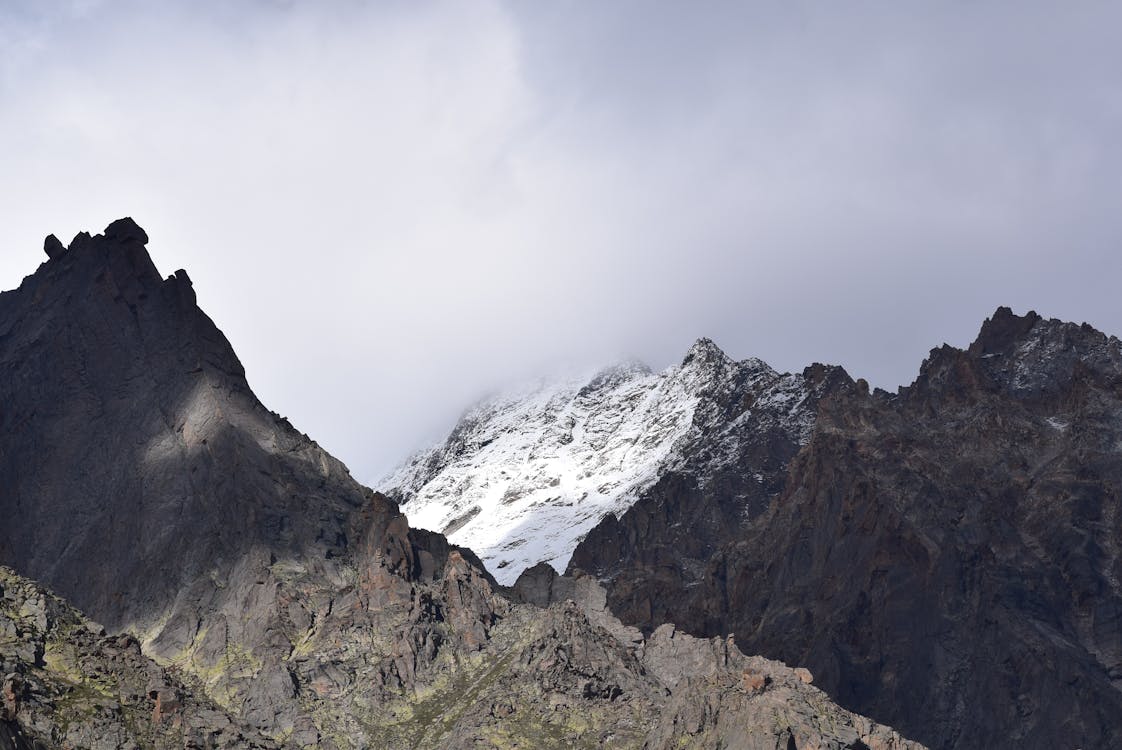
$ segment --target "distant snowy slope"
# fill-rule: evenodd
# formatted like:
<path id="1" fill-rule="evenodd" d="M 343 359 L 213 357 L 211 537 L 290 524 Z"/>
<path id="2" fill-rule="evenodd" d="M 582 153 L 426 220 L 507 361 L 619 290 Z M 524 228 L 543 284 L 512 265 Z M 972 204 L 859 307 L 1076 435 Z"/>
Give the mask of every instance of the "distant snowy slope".
<path id="1" fill-rule="evenodd" d="M 700 339 L 680 363 L 658 374 L 639 364 L 617 365 L 590 377 L 547 382 L 484 401 L 467 412 L 444 443 L 419 453 L 379 483 L 379 488 L 400 500 L 412 526 L 443 532 L 453 542 L 475 550 L 500 582 L 510 584 L 526 568 L 543 560 L 563 571 L 578 542 L 608 513 L 620 514 L 665 472 L 698 464 L 737 460 L 740 435 L 758 426 L 744 423 L 748 417 L 803 442 L 813 424 L 814 415 L 801 375 L 780 375 L 757 358 L 734 363 L 708 339 Z"/>

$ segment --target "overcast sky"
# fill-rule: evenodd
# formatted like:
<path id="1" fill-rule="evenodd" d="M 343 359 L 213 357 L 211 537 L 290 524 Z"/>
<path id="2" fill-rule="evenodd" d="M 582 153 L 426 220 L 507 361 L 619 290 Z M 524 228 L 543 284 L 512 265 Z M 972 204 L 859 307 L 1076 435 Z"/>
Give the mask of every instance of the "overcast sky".
<path id="1" fill-rule="evenodd" d="M 0 288 L 12 288 L 42 260 L 43 235 L 98 231 L 115 218 L 131 214 L 150 234 L 149 248 L 163 273 L 188 268 L 201 304 L 231 339 L 259 396 L 370 481 L 428 439 L 437 438 L 476 396 L 513 380 L 632 355 L 663 368 L 705 334 L 736 358 L 758 355 L 784 371 L 825 360 L 889 389 L 911 381 L 927 351 L 943 342 L 965 346 L 994 307 L 1005 304 L 1122 333 L 1122 6 L 1109 2 L 751 3 L 555 2 L 172 2 L 0 0 Z"/>

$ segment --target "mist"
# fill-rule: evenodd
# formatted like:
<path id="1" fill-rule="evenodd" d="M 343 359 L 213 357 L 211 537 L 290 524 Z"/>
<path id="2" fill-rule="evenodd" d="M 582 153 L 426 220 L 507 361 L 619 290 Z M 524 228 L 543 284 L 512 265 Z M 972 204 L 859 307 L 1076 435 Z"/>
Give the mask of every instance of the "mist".
<path id="1" fill-rule="evenodd" d="M 357 478 L 368 483 L 448 428 L 472 400 L 515 381 L 633 356 L 659 369 L 679 359 L 695 338 L 709 336 L 736 359 L 757 355 L 783 371 L 829 361 L 886 389 L 911 382 L 928 350 L 945 342 L 964 346 L 998 304 L 1122 332 L 1121 254 L 1122 10 L 1112 4 L 951 4 L 589 3 L 106 2 L 9 2 L 0 7 L 0 288 L 13 288 L 42 261 L 42 237 L 97 231 L 126 214 L 146 229 L 160 271 L 189 270 L 201 306 L 230 338 L 259 397 L 346 462 Z"/>

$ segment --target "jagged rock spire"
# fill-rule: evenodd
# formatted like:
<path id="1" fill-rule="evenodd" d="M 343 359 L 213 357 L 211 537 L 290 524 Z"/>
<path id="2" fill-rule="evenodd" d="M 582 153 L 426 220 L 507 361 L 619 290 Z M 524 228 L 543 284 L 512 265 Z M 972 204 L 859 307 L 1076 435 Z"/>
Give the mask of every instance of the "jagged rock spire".
<path id="1" fill-rule="evenodd" d="M 1030 331 L 1043 318 L 1034 311 L 1029 311 L 1025 316 L 1017 316 L 1008 306 L 1000 306 L 983 324 L 977 338 L 970 348 L 970 353 L 976 355 L 988 354 L 1003 351 Z"/>
<path id="2" fill-rule="evenodd" d="M 49 234 L 44 241 L 44 250 L 48 257 L 53 259 L 62 255 L 67 249 L 54 234 Z"/>
<path id="3" fill-rule="evenodd" d="M 688 349 L 681 363 L 683 367 L 693 364 L 701 365 L 715 363 L 722 363 L 731 361 L 715 342 L 707 337 L 701 337 Z"/>
<path id="4" fill-rule="evenodd" d="M 105 238 L 121 241 L 137 241 L 143 245 L 147 245 L 149 238 L 145 231 L 130 217 L 124 217 L 109 224 L 104 231 Z"/>

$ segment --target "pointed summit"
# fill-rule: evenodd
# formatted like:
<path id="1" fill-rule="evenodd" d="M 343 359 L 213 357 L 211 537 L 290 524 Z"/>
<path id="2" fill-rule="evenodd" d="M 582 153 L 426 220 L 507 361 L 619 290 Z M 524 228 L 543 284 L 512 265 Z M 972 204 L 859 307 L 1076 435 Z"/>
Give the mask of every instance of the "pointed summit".
<path id="1" fill-rule="evenodd" d="M 49 234 L 44 241 L 44 250 L 48 257 L 52 259 L 58 257 L 64 253 L 66 249 L 59 239 L 53 234 Z"/>
<path id="2" fill-rule="evenodd" d="M 112 221 L 102 233 L 92 236 L 86 232 L 79 232 L 64 251 L 52 257 L 63 261 L 59 266 L 86 285 L 92 280 L 109 285 L 104 288 L 114 297 L 121 296 L 132 304 L 150 297 L 162 284 L 163 280 L 147 248 L 149 236 L 130 216 Z"/>
<path id="3" fill-rule="evenodd" d="M 1015 315 L 1009 307 L 1001 306 L 983 324 L 977 338 L 969 350 L 971 354 L 980 355 L 996 353 L 1007 349 L 1031 330 L 1043 318 L 1034 311 L 1030 311 L 1024 316 Z"/>
<path id="4" fill-rule="evenodd" d="M 136 241 L 143 245 L 147 245 L 149 238 L 145 231 L 130 217 L 124 217 L 109 224 L 104 231 L 104 235 L 107 239 L 116 240 L 120 242 Z"/>
<path id="5" fill-rule="evenodd" d="M 706 337 L 701 337 L 692 345 L 681 362 L 681 366 L 718 364 L 731 362 L 730 358 L 710 339 Z"/>

